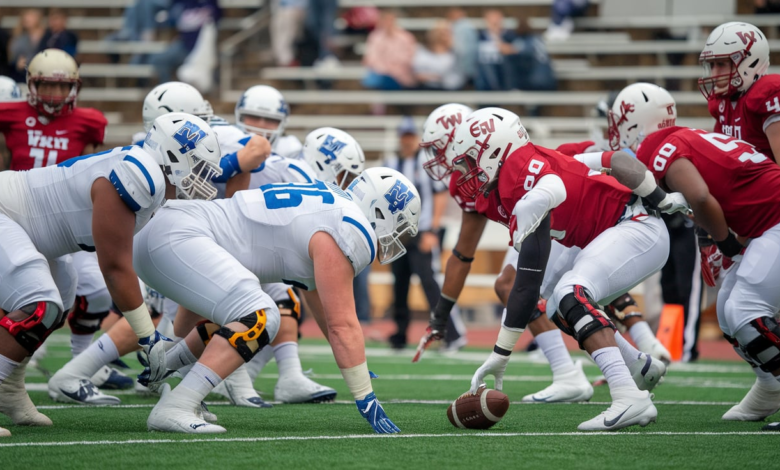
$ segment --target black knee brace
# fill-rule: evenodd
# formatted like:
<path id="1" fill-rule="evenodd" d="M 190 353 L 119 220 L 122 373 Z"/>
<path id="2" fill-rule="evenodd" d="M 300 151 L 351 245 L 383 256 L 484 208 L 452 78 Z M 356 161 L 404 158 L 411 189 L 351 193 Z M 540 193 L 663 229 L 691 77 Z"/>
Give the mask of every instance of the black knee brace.
<path id="1" fill-rule="evenodd" d="M 93 313 L 88 313 L 88 299 L 84 296 L 77 296 L 75 302 L 74 306 L 67 318 L 69 326 L 73 334 L 82 335 L 93 334 L 99 330 L 102 322 L 108 315 L 109 311 Z"/>
<path id="2" fill-rule="evenodd" d="M 292 288 L 288 288 L 287 292 L 290 298 L 276 302 L 281 316 L 289 316 L 294 318 L 300 326 L 301 320 L 301 306 L 300 301 Z"/>
<path id="3" fill-rule="evenodd" d="M 765 372 L 772 372 L 780 368 L 780 326 L 771 316 L 756 318 L 749 323 L 750 329 L 755 331 L 747 331 L 744 327 L 738 331 L 735 335 L 737 343 L 748 359 L 752 361 Z"/>
<path id="4" fill-rule="evenodd" d="M 207 345 L 211 339 L 214 333 L 219 330 L 219 326 L 208 320 L 204 320 L 197 323 L 196 330 L 204 344 Z"/>
<path id="5" fill-rule="evenodd" d="M 638 311 L 630 312 L 624 312 L 629 307 L 635 307 L 638 305 L 630 294 L 626 293 L 616 299 L 609 305 L 604 308 L 604 312 L 614 321 L 623 321 L 629 318 L 636 317 L 641 317 L 642 313 Z"/>
<path id="6" fill-rule="evenodd" d="M 259 310 L 242 318 L 238 321 L 250 329 L 245 332 L 236 332 L 224 326 L 218 329 L 214 334 L 225 338 L 233 346 L 245 362 L 249 362 L 257 352 L 270 343 L 270 339 L 266 327 L 267 318 L 264 310 Z"/>
<path id="7" fill-rule="evenodd" d="M 553 319 L 557 326 L 563 331 L 576 339 L 581 349 L 585 349 L 583 344 L 586 339 L 598 331 L 607 328 L 616 329 L 611 321 L 605 316 L 596 303 L 587 293 L 582 286 L 574 286 L 574 292 L 563 297 L 559 304 L 558 311 Z"/>
<path id="8" fill-rule="evenodd" d="M 64 313 L 58 306 L 51 302 L 36 302 L 38 303 L 28 305 L 14 312 L 11 312 L 0 318 L 0 326 L 8 330 L 18 343 L 31 353 L 35 352 L 38 348 L 53 331 L 61 327 L 64 323 L 65 318 Z M 16 321 L 10 318 L 16 312 L 20 312 L 29 316 L 22 320 Z"/>

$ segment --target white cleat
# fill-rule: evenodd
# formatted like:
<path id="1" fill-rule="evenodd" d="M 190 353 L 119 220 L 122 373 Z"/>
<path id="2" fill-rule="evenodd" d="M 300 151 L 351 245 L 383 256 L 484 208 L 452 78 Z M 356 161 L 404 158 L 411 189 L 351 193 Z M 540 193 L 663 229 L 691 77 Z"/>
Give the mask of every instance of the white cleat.
<path id="1" fill-rule="evenodd" d="M 274 396 L 275 400 L 285 403 L 317 403 L 330 402 L 335 399 L 337 392 L 333 389 L 319 384 L 313 381 L 301 373 L 290 373 L 279 377 L 274 390 Z"/>
<path id="2" fill-rule="evenodd" d="M 664 347 L 662 343 L 655 338 L 649 351 L 645 351 L 649 354 L 654 358 L 661 360 L 667 367 L 671 362 L 671 355 L 668 350 Z"/>
<path id="3" fill-rule="evenodd" d="M 242 407 L 265 408 L 270 408 L 274 405 L 264 402 L 254 388 L 252 381 L 245 367 L 242 365 L 231 374 L 216 387 L 214 388 L 213 392 L 228 398 L 233 405 Z"/>
<path id="4" fill-rule="evenodd" d="M 613 401 L 612 405 L 608 409 L 592 419 L 584 422 L 578 426 L 578 430 L 583 431 L 613 431 L 637 424 L 643 427 L 648 425 L 651 422 L 655 422 L 657 418 L 657 411 L 651 399 L 651 394 L 646 391 L 630 391 L 623 396 Z"/>
<path id="5" fill-rule="evenodd" d="M 15 425 L 34 426 L 51 426 L 52 422 L 48 417 L 37 411 L 28 394 L 25 388 L 24 379 L 25 370 L 29 360 L 29 356 L 17 366 L 11 374 L 0 385 L 0 412 L 10 417 Z"/>
<path id="6" fill-rule="evenodd" d="M 11 436 L 11 432 L 8 430 L 4 428 L 0 427 L 0 437 L 9 437 Z"/>
<path id="7" fill-rule="evenodd" d="M 628 367 L 634 381 L 639 389 L 645 391 L 652 391 L 658 385 L 663 382 L 663 379 L 667 371 L 666 366 L 662 361 L 644 353 L 640 353 L 639 358 L 630 365 Z"/>
<path id="8" fill-rule="evenodd" d="M 147 422 L 147 426 L 150 431 L 155 431 L 172 432 L 194 434 L 202 434 L 223 433 L 227 430 L 220 426 L 208 423 L 203 419 L 198 416 L 200 410 L 200 403 L 193 407 L 182 406 L 182 401 L 176 400 L 169 384 L 163 384 L 161 389 L 162 393 L 160 400 L 151 412 Z"/>
<path id="9" fill-rule="evenodd" d="M 574 369 L 566 374 L 561 374 L 555 378 L 551 385 L 544 389 L 534 394 L 527 395 L 522 398 L 522 402 L 531 403 L 548 403 L 577 402 L 588 401 L 594 393 L 593 388 L 583 372 L 581 361 L 576 361 Z"/>
<path id="10" fill-rule="evenodd" d="M 74 403 L 84 405 L 116 405 L 121 403 L 121 400 L 117 397 L 105 394 L 101 391 L 89 379 L 80 379 L 63 373 L 59 371 L 48 381 L 49 397 L 55 401 L 63 403 Z"/>
<path id="11" fill-rule="evenodd" d="M 780 410 L 780 389 L 773 382 L 774 387 L 767 386 L 762 382 L 757 380 L 746 395 L 740 402 L 725 413 L 722 417 L 723 420 L 734 421 L 760 421 Z"/>
<path id="12" fill-rule="evenodd" d="M 210 423 L 216 423 L 218 420 L 218 416 L 213 413 L 209 410 L 205 402 L 200 402 L 200 410 L 195 413 L 204 420 Z"/>

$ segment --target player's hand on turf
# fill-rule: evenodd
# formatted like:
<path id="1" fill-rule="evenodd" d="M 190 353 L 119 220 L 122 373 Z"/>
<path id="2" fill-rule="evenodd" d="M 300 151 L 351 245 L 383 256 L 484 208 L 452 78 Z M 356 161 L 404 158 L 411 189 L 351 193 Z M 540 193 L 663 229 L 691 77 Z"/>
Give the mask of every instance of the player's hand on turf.
<path id="1" fill-rule="evenodd" d="M 495 390 L 502 391 L 503 377 L 510 357 L 502 355 L 493 352 L 483 364 L 475 373 L 472 379 L 470 391 L 471 394 L 476 394 L 480 386 L 484 386 L 484 380 L 486 376 L 491 375 L 495 376 Z"/>
<path id="2" fill-rule="evenodd" d="M 376 433 L 399 433 L 400 429 L 389 419 L 373 391 L 362 400 L 356 400 L 357 407 L 360 413 L 369 423 Z"/>
<path id="3" fill-rule="evenodd" d="M 148 387 L 165 379 L 169 374 L 166 365 L 165 353 L 167 349 L 173 346 L 175 342 L 156 331 L 151 336 L 139 339 L 138 345 L 142 348 L 139 355 L 139 359 L 146 369 L 138 377 L 138 381 L 143 385 Z"/>
<path id="4" fill-rule="evenodd" d="M 675 192 L 667 193 L 663 200 L 658 205 L 658 209 L 662 212 L 668 214 L 673 214 L 677 212 L 681 212 L 685 214 L 692 214 L 691 208 L 681 193 Z"/>

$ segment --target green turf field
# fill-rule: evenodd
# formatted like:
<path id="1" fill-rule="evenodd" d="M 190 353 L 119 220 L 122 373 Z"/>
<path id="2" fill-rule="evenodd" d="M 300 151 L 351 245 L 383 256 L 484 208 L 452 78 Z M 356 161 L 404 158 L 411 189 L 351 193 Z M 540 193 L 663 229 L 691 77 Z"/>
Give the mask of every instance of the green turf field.
<path id="1" fill-rule="evenodd" d="M 709 362 L 673 366 L 664 384 L 654 390 L 659 413 L 658 424 L 607 434 L 577 433 L 577 424 L 605 410 L 609 396 L 606 387 L 598 387 L 590 404 L 519 404 L 521 397 L 546 387 L 551 378 L 548 365 L 518 353 L 514 354 L 503 386 L 512 403 L 504 420 L 488 431 L 457 430 L 446 418 L 447 404 L 468 388 L 471 375 L 488 353 L 469 349 L 450 357 L 428 352 L 419 364 L 410 364 L 412 349 L 402 355 L 369 343 L 369 367 L 381 377 L 373 381 L 375 391 L 402 434 L 390 437 L 374 435 L 356 410 L 328 348 L 321 342 L 303 341 L 300 354 L 305 369 L 312 367 L 316 380 L 339 390 L 338 403 L 315 405 L 278 405 L 271 409 L 251 409 L 226 406 L 220 396 L 210 396 L 211 410 L 219 416 L 219 424 L 229 429 L 226 434 L 209 437 L 147 432 L 146 418 L 155 399 L 137 397 L 131 392 L 120 392 L 122 406 L 90 408 L 53 403 L 46 395 L 43 374 L 34 370 L 27 375 L 33 401 L 55 422 L 52 428 L 25 428 L 13 426 L 5 416 L 0 415 L 0 425 L 11 430 L 14 436 L 0 440 L 0 469 L 68 468 L 157 469 L 188 468 L 234 469 L 307 468 L 480 469 L 484 468 L 619 469 L 662 468 L 775 468 L 780 433 L 759 433 L 762 423 L 736 423 L 720 421 L 720 416 L 749 390 L 754 377 L 746 365 L 738 362 Z M 67 333 L 52 336 L 43 366 L 53 371 L 70 358 Z M 275 364 L 271 363 L 255 384 L 271 400 L 275 381 Z M 597 377 L 598 369 L 586 360 L 585 371 L 589 378 Z M 132 367 L 139 367 L 135 360 L 128 360 Z"/>

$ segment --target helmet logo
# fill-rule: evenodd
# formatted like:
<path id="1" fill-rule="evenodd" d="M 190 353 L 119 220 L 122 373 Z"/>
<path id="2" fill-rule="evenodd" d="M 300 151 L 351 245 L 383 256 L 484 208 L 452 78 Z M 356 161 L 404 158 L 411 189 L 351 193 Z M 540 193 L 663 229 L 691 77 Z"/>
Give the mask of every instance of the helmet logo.
<path id="1" fill-rule="evenodd" d="M 441 125 L 445 130 L 449 130 L 450 126 L 455 127 L 462 122 L 462 116 L 461 112 L 456 114 L 447 116 L 442 116 L 437 119 L 436 123 Z"/>
<path id="2" fill-rule="evenodd" d="M 338 152 L 339 154 L 343 148 L 346 147 L 347 143 L 336 140 L 333 135 L 327 135 L 321 146 L 318 149 L 318 151 L 327 157 L 329 162 L 336 160 Z"/>
<path id="3" fill-rule="evenodd" d="M 473 137 L 479 137 L 480 135 L 491 134 L 495 131 L 495 127 L 493 119 L 479 123 L 476 121 L 473 122 L 470 127 L 470 132 Z"/>
<path id="4" fill-rule="evenodd" d="M 741 31 L 736 33 L 737 35 L 743 43 L 745 45 L 751 44 L 757 41 L 756 37 L 755 36 L 755 31 L 741 32 Z"/>
<path id="5" fill-rule="evenodd" d="M 385 200 L 389 203 L 389 209 L 392 215 L 400 211 L 404 210 L 408 203 L 412 201 L 416 197 L 409 187 L 408 187 L 398 178 L 395 183 L 384 195 Z"/>
<path id="6" fill-rule="evenodd" d="M 276 111 L 285 115 L 289 115 L 289 108 L 285 101 L 281 98 L 279 109 Z"/>
<path id="7" fill-rule="evenodd" d="M 188 120 L 182 127 L 177 130 L 173 137 L 182 147 L 179 150 L 180 154 L 184 154 L 195 149 L 196 145 L 203 139 L 206 137 L 207 133 Z"/>

